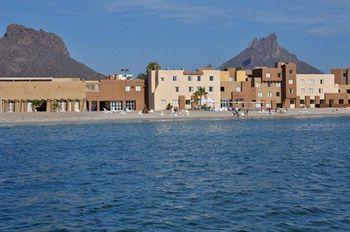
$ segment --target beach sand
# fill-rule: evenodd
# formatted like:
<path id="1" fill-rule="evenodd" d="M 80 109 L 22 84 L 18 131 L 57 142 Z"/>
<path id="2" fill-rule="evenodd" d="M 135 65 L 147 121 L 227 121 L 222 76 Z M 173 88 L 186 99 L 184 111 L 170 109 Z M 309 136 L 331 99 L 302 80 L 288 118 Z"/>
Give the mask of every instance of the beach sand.
<path id="1" fill-rule="evenodd" d="M 0 114 L 0 125 L 40 124 L 56 124 L 87 123 L 116 122 L 132 122 L 155 121 L 172 121 L 197 120 L 209 120 L 232 119 L 237 119 L 232 116 L 232 112 L 219 112 L 197 111 L 190 111 L 188 116 L 176 116 L 172 115 L 168 112 L 164 112 L 164 116 L 159 112 L 157 112 L 140 115 L 136 112 L 131 112 L 123 114 L 119 113 L 91 112 L 70 112 L 48 113 L 44 112 L 28 113 L 6 113 Z M 248 116 L 238 118 L 240 119 L 268 119 L 291 118 L 306 118 L 327 117 L 346 116 L 350 116 L 350 110 L 342 108 L 338 109 L 332 108 L 317 108 L 315 109 L 290 109 L 286 112 L 281 114 L 277 113 L 270 114 L 268 113 L 260 113 L 257 111 L 249 111 Z"/>

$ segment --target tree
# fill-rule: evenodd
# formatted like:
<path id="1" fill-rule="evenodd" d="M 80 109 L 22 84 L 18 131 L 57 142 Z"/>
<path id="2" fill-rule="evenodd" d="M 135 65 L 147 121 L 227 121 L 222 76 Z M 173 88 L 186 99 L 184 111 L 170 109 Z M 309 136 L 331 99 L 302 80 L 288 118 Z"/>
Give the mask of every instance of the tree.
<path id="1" fill-rule="evenodd" d="M 157 70 L 161 69 L 160 63 L 159 65 L 157 62 L 152 62 L 148 63 L 148 64 L 146 68 L 146 71 L 153 70 Z"/>
<path id="2" fill-rule="evenodd" d="M 145 73 L 141 73 L 139 74 L 138 74 L 137 78 L 140 79 L 141 79 L 145 80 L 146 78 L 147 77 Z"/>
<path id="3" fill-rule="evenodd" d="M 36 112 L 37 108 L 38 108 L 42 105 L 42 101 L 40 100 L 35 99 L 33 100 L 32 101 L 32 106 Z"/>
<path id="4" fill-rule="evenodd" d="M 194 94 L 196 99 L 200 98 L 199 99 L 199 104 L 201 107 L 202 101 L 202 99 L 203 95 L 207 95 L 208 93 L 206 91 L 205 87 L 198 87 L 196 92 Z"/>
<path id="5" fill-rule="evenodd" d="M 168 103 L 167 107 L 166 105 L 166 110 L 170 110 L 169 111 L 174 107 L 170 104 L 172 103 Z"/>

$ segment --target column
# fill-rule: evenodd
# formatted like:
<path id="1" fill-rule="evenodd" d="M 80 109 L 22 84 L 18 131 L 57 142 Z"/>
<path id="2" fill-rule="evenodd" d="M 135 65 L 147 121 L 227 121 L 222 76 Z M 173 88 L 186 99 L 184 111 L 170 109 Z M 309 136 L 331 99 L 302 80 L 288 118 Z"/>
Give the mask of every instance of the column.
<path id="1" fill-rule="evenodd" d="M 305 106 L 306 108 L 310 108 L 310 96 L 305 96 Z"/>

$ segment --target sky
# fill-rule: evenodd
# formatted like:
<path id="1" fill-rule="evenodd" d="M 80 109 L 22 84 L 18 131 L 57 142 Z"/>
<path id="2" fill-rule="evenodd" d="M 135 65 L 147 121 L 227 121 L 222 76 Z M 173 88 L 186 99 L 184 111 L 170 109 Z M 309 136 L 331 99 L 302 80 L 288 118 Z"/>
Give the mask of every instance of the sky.
<path id="1" fill-rule="evenodd" d="M 57 34 L 63 39 L 73 58 L 104 74 L 120 73 L 120 68 L 129 68 L 131 73 L 136 74 L 143 72 L 148 62 L 155 61 L 161 64 L 162 68 L 193 69 L 211 64 L 216 67 L 236 55 L 248 46 L 249 42 L 255 38 L 265 37 L 274 31 L 277 35 L 279 44 L 296 54 L 300 59 L 318 68 L 324 72 L 330 72 L 330 68 L 350 66 L 350 0 L 195 0 L 50 0 L 0 0 L 0 33 L 5 34 L 7 25 L 11 23 L 19 24 L 36 29 L 40 29 Z"/>

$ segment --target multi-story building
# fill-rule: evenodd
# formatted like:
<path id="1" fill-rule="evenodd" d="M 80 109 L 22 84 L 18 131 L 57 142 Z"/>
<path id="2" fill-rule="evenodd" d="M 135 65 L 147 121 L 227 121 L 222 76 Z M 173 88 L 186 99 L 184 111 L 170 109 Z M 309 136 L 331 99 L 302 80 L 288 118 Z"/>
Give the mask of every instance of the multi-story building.
<path id="1" fill-rule="evenodd" d="M 173 106 L 180 109 L 191 109 L 193 106 L 194 95 L 198 87 L 204 87 L 207 93 L 206 98 L 214 102 L 212 107 L 220 107 L 220 70 L 206 69 L 199 69 L 195 71 L 173 70 L 152 70 L 147 73 L 147 85 L 148 89 L 147 98 L 147 102 L 148 108 L 158 111 L 165 110 L 169 103 Z"/>
<path id="2" fill-rule="evenodd" d="M 86 106 L 85 103 L 86 95 L 84 82 L 77 78 L 55 78 L 49 77 L 45 78 L 41 77 L 0 77 L 0 108 L 2 112 L 23 112 L 44 111 L 48 112 L 55 111 L 84 111 Z"/>
<path id="3" fill-rule="evenodd" d="M 222 78 L 221 88 L 222 92 L 221 95 L 225 102 L 222 101 L 222 106 L 227 106 L 227 100 L 230 96 L 230 101 L 232 106 L 237 106 L 247 108 L 269 108 L 282 107 L 293 108 L 298 107 L 297 103 L 296 88 L 296 65 L 293 63 L 281 63 L 276 63 L 275 68 L 263 67 L 258 67 L 250 71 L 248 70 L 241 70 L 235 71 L 226 70 L 227 74 L 221 75 L 224 77 L 228 76 L 232 77 L 227 82 L 226 78 Z"/>
<path id="4" fill-rule="evenodd" d="M 335 68 L 331 69 L 331 72 L 334 76 L 335 80 L 335 84 L 342 85 L 349 85 L 350 83 L 350 68 Z"/>
<path id="5" fill-rule="evenodd" d="M 325 94 L 338 94 L 338 87 L 335 83 L 334 74 L 297 74 L 297 95 L 300 101 L 300 106 L 303 107 L 312 108 L 319 107 L 320 105 L 325 103 Z"/>
<path id="6" fill-rule="evenodd" d="M 140 111 L 144 109 L 145 105 L 145 81 L 141 79 L 126 79 L 122 80 L 116 79 L 105 79 L 107 80 L 91 81 L 86 81 L 86 91 L 87 107 L 88 111 L 99 111 L 106 110 L 119 111 L 127 109 Z"/>

